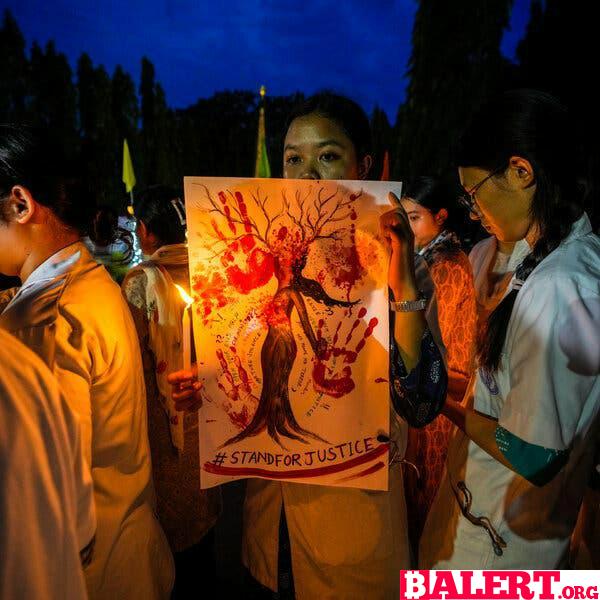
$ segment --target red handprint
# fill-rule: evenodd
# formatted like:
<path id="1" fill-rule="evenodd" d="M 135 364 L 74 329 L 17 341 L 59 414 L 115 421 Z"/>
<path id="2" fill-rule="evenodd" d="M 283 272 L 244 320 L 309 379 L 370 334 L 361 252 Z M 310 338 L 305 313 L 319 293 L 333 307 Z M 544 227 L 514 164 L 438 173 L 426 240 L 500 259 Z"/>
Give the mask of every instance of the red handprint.
<path id="1" fill-rule="evenodd" d="M 222 369 L 222 373 L 218 385 L 219 389 L 224 393 L 227 399 L 221 405 L 227 414 L 231 422 L 239 429 L 243 429 L 248 425 L 254 414 L 258 403 L 258 398 L 252 394 L 252 386 L 247 372 L 242 365 L 241 360 L 237 354 L 235 347 L 229 347 L 233 355 L 233 359 L 238 375 L 238 382 L 237 384 L 222 350 L 217 350 L 216 354 Z"/>
<path id="2" fill-rule="evenodd" d="M 322 331 L 324 324 L 324 319 L 319 320 L 317 332 L 317 355 L 314 361 L 313 374 L 313 386 L 316 391 L 337 398 L 343 397 L 354 389 L 355 384 L 352 378 L 352 369 L 350 365 L 354 363 L 378 323 L 378 318 L 371 318 L 368 325 L 354 350 L 347 348 L 367 311 L 363 306 L 359 311 L 345 339 L 343 346 L 338 346 L 340 331 L 343 321 L 338 322 L 331 345 L 322 337 Z M 342 357 L 343 368 L 335 370 L 328 364 L 331 359 Z"/>
<path id="3" fill-rule="evenodd" d="M 274 257 L 270 251 L 256 246 L 256 238 L 253 223 L 249 217 L 247 207 L 241 192 L 237 191 L 231 194 L 235 203 L 233 212 L 225 192 L 218 192 L 219 201 L 222 206 L 215 209 L 226 218 L 228 227 L 234 237 L 232 241 L 222 233 L 215 219 L 211 219 L 211 226 L 220 240 L 227 244 L 225 251 L 221 254 L 221 262 L 225 269 L 225 273 L 228 281 L 239 293 L 246 294 L 253 290 L 266 284 L 274 274 Z M 243 228 L 243 233 L 237 237 L 240 224 Z"/>
<path id="4" fill-rule="evenodd" d="M 296 311 L 317 356 L 314 370 L 315 388 L 332 396 L 341 397 L 354 388 L 351 367 L 377 322 L 373 319 L 363 338 L 352 351 L 337 347 L 337 337 L 331 348 L 325 340 L 317 340 L 308 320 L 304 297 L 308 297 L 325 306 L 350 307 L 355 303 L 330 296 L 319 282 L 304 275 L 311 246 L 319 241 L 341 241 L 348 228 L 344 221 L 357 219 L 353 204 L 361 194 L 346 195 L 341 188 L 330 189 L 326 186 L 311 187 L 303 194 L 298 189 L 291 200 L 282 192 L 282 208 L 274 215 L 267 195 L 249 192 L 247 196 L 253 204 L 250 216 L 241 191 L 221 191 L 214 194 L 204 186 L 212 218 L 208 227 L 209 249 L 219 248 L 211 260 L 220 261 L 222 277 L 227 283 L 221 296 L 226 301 L 261 287 L 274 278 L 277 284 L 271 300 L 260 314 L 268 332 L 262 344 L 260 357 L 263 379 L 259 399 L 254 396 L 245 371 L 234 353 L 233 369 L 238 371 L 239 377 L 235 379 L 228 368 L 223 353 L 217 354 L 223 372 L 219 386 L 226 398 L 224 403 L 230 419 L 243 430 L 227 440 L 224 445 L 233 444 L 265 432 L 283 448 L 283 437 L 306 443 L 308 438 L 324 441 L 320 436 L 302 426 L 294 413 L 289 392 L 289 380 L 298 352 L 291 315 Z M 343 288 L 347 294 L 358 279 L 358 268 L 353 266 L 348 272 L 344 272 L 336 285 Z M 335 373 L 330 359 L 343 355 L 345 365 L 340 373 Z M 366 311 L 360 317 L 347 338 L 347 346 Z M 354 228 L 350 225 L 349 232 L 354 246 Z"/>
<path id="5" fill-rule="evenodd" d="M 194 273 L 192 280 L 192 290 L 197 307 L 196 309 L 206 323 L 206 321 L 212 312 L 214 308 L 221 308 L 227 304 L 228 298 L 225 290 L 227 286 L 227 281 L 221 273 L 212 273 L 207 276 L 200 273 Z"/>

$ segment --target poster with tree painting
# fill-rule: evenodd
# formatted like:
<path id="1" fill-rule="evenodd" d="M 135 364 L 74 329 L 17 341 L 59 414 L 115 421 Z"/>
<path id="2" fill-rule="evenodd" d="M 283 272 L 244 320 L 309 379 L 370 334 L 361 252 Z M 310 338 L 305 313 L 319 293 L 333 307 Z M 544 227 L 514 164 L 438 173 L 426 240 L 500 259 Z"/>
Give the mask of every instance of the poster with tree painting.
<path id="1" fill-rule="evenodd" d="M 379 234 L 379 215 L 389 209 L 388 192 L 400 193 L 399 182 L 323 181 L 186 177 L 185 186 L 194 336 L 204 403 L 199 413 L 201 484 L 204 489 L 238 478 L 257 477 L 286 481 L 382 490 L 387 489 L 388 444 L 384 441 L 389 432 L 387 250 Z"/>

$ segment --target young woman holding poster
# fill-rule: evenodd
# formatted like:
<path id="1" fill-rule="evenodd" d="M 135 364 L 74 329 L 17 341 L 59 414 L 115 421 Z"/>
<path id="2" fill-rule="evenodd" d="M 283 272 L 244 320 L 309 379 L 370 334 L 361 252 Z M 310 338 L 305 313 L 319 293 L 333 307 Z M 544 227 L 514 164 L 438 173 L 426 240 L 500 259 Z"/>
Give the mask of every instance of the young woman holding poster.
<path id="1" fill-rule="evenodd" d="M 396 460 L 389 468 L 389 492 L 380 492 L 252 479 L 248 480 L 244 512 L 242 558 L 253 577 L 265 587 L 256 595 L 270 597 L 270 590 L 277 590 L 281 598 L 294 597 L 305 599 L 324 597 L 347 598 L 398 598 L 399 570 L 410 566 L 401 464 Z M 310 98 L 291 115 L 285 139 L 284 156 L 284 177 L 292 179 L 365 179 L 371 166 L 369 122 L 365 114 L 354 102 L 342 97 L 325 93 Z M 441 403 L 446 392 L 446 378 L 440 354 L 428 333 L 422 311 L 398 312 L 391 346 L 395 363 L 391 369 L 393 398 L 406 397 L 416 389 L 421 392 L 430 409 L 429 419 Z M 401 208 L 385 214 L 381 222 L 382 230 L 391 247 L 390 287 L 397 300 L 415 304 L 422 308 L 414 282 L 414 268 L 406 270 L 404 249 L 412 244 L 412 234 L 405 214 Z M 390 437 L 401 452 L 405 444 L 406 426 L 392 411 Z M 191 394 L 189 373 L 175 373 L 170 378 L 176 387 L 175 398 L 188 398 Z M 428 379 L 429 387 L 423 392 L 423 382 L 430 370 L 425 366 L 420 374 L 408 373 L 419 357 L 421 344 L 424 349 L 422 363 L 435 364 L 436 380 Z M 403 412 L 413 423 L 418 421 L 409 408 Z M 284 573 L 291 552 L 291 573 Z"/>
<path id="2" fill-rule="evenodd" d="M 338 597 L 394 597 L 398 570 L 409 566 L 409 556 L 401 466 L 397 464 L 390 468 L 390 492 L 367 492 L 360 490 L 252 479 L 248 481 L 245 501 L 242 555 L 244 563 L 254 578 L 272 590 L 278 590 L 278 556 L 282 543 L 281 534 L 289 533 L 293 587 L 297 598 Z M 283 176 L 290 179 L 366 179 L 371 165 L 369 124 L 366 116 L 358 106 L 345 98 L 324 94 L 311 98 L 291 115 L 284 143 Z M 392 419 L 393 437 L 399 444 L 405 433 L 396 419 Z M 280 519 L 286 526 L 280 527 Z"/>
<path id="3" fill-rule="evenodd" d="M 420 546 L 420 567 L 447 569 L 556 569 L 562 565 L 592 464 L 600 401 L 600 240 L 592 232 L 576 179 L 575 143 L 571 139 L 573 128 L 565 110 L 554 97 L 528 89 L 504 94 L 481 110 L 466 132 L 458 158 L 460 180 L 467 193 L 461 201 L 483 221 L 500 241 L 513 242 L 525 239 L 531 250 L 517 268 L 502 301 L 491 314 L 479 345 L 477 368 L 467 407 L 448 400 L 443 412 L 462 430 L 451 442 L 447 462 L 447 473 L 430 512 Z"/>

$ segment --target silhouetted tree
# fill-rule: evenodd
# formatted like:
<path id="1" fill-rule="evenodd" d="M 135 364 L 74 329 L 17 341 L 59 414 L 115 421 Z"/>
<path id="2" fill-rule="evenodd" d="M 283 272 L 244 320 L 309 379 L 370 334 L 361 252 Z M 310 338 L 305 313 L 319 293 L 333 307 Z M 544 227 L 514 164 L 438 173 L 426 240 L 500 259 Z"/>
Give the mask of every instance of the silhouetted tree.
<path id="1" fill-rule="evenodd" d="M 369 175 L 369 179 L 379 179 L 382 172 L 384 155 L 387 150 L 390 153 L 396 148 L 391 148 L 394 137 L 392 128 L 385 112 L 377 106 L 373 110 L 371 118 L 371 125 L 373 144 L 373 154 L 374 162 Z"/>
<path id="2" fill-rule="evenodd" d="M 0 29 L 0 121 L 8 122 L 13 121 L 17 122 L 25 120 L 27 116 L 26 103 L 28 95 L 28 63 L 25 52 L 25 40 L 11 12 L 7 10 L 4 13 L 3 23 Z"/>
<path id="3" fill-rule="evenodd" d="M 597 62 L 596 56 L 598 44 L 596 40 L 597 18 L 597 4 L 583 0 L 532 0 L 531 16 L 526 33 L 517 50 L 519 65 L 519 82 L 521 86 L 533 87 L 547 91 L 558 97 L 569 107 L 577 125 L 577 134 L 581 141 L 580 176 L 587 189 L 587 208 L 598 230 L 600 217 L 598 206 L 600 191 L 599 179 L 600 175 L 600 118 L 598 114 L 598 94 L 592 92 L 591 80 L 593 76 L 591 65 Z"/>
<path id="4" fill-rule="evenodd" d="M 65 55 L 57 52 L 53 42 L 48 42 L 44 51 L 36 42 L 32 45 L 30 64 L 30 91 L 31 95 L 30 116 L 33 124 L 47 129 L 61 147 L 71 162 L 79 155 L 79 137 L 77 129 L 77 113 L 76 90 L 73 82 L 71 69 Z"/>
<path id="5" fill-rule="evenodd" d="M 81 145 L 81 172 L 89 182 L 91 190 L 95 193 L 97 202 L 104 204 L 116 203 L 116 196 L 118 191 L 120 155 L 120 147 L 112 111 L 111 81 L 103 66 L 94 67 L 90 57 L 84 53 L 79 59 L 77 68 L 78 84 L 78 102 Z"/>
<path id="6" fill-rule="evenodd" d="M 406 179 L 422 173 L 441 174 L 452 160 L 452 148 L 471 114 L 484 99 L 503 87 L 504 60 L 500 52 L 500 44 L 503 32 L 508 24 L 512 0 L 463 0 L 459 2 L 448 2 L 444 0 L 420 0 L 413 29 L 412 39 L 413 47 L 408 69 L 409 83 L 405 103 L 399 108 L 397 128 L 398 139 L 394 160 L 393 175 Z"/>
<path id="7" fill-rule="evenodd" d="M 135 85 L 130 75 L 128 75 L 119 64 L 114 71 L 111 83 L 112 113 L 113 118 L 119 139 L 126 138 L 131 142 L 137 134 L 138 123 L 140 115 L 139 103 L 135 88 Z"/>

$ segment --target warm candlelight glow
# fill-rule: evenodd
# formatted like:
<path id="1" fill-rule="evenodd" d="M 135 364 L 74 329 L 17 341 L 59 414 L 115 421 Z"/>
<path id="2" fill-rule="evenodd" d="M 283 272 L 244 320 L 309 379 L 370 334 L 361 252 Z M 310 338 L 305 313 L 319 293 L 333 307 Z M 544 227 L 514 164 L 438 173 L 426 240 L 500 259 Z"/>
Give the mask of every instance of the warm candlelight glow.
<path id="1" fill-rule="evenodd" d="M 182 299 L 186 305 L 186 308 L 190 306 L 193 302 L 193 298 L 186 292 L 184 288 L 177 284 L 174 285 L 177 289 Z"/>
<path id="2" fill-rule="evenodd" d="M 189 296 L 185 289 L 175 283 L 175 285 L 183 301 L 186 305 L 182 315 L 182 337 L 181 341 L 182 347 L 182 353 L 183 369 L 188 370 L 191 368 L 191 358 L 192 334 L 191 314 L 189 309 L 193 302 L 193 298 Z"/>

